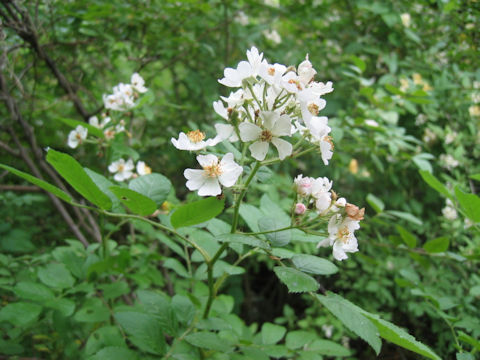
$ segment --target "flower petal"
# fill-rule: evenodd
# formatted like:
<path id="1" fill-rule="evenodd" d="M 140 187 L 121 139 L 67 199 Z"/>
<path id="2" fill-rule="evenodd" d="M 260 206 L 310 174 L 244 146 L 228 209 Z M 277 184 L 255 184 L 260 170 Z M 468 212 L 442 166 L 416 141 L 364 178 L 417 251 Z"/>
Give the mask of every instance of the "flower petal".
<path id="1" fill-rule="evenodd" d="M 213 164 L 218 164 L 218 160 L 217 156 L 210 154 L 206 155 L 199 155 L 197 156 L 197 160 L 202 167 L 210 166 Z"/>
<path id="2" fill-rule="evenodd" d="M 275 136 L 290 136 L 292 128 L 291 121 L 290 117 L 288 115 L 284 114 L 285 115 L 280 116 L 278 120 L 275 123 L 272 129 L 272 134 Z"/>
<path id="3" fill-rule="evenodd" d="M 275 137 L 273 137 L 271 141 L 275 146 L 276 147 L 279 154 L 279 158 L 282 160 L 288 156 L 292 154 L 293 145 L 288 142 L 282 139 Z"/>
<path id="4" fill-rule="evenodd" d="M 252 157 L 259 161 L 263 161 L 265 158 L 269 148 L 269 143 L 267 142 L 261 141 L 257 141 L 252 144 L 249 147 Z"/>
<path id="5" fill-rule="evenodd" d="M 199 190 L 198 191 L 198 195 L 201 196 L 215 196 L 221 194 L 221 188 L 217 178 L 205 178 L 206 180 Z"/>
<path id="6" fill-rule="evenodd" d="M 204 175 L 204 171 L 203 170 L 193 169 L 186 169 L 184 172 L 184 177 L 188 180 L 186 184 L 186 185 L 188 189 L 193 191 L 197 190 L 201 188 L 205 182 L 206 178 Z"/>
<path id="7" fill-rule="evenodd" d="M 262 130 L 260 127 L 254 124 L 248 122 L 244 122 L 239 125 L 240 137 L 244 142 L 252 141 L 257 139 L 261 136 Z"/>

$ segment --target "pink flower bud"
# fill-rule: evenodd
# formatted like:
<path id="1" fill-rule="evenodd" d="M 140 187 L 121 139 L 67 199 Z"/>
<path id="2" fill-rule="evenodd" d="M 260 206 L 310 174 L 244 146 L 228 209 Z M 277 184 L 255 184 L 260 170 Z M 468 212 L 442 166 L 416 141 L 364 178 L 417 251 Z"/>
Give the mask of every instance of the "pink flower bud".
<path id="1" fill-rule="evenodd" d="M 304 214 L 306 210 L 306 206 L 302 203 L 297 203 L 295 206 L 295 214 L 300 215 Z"/>

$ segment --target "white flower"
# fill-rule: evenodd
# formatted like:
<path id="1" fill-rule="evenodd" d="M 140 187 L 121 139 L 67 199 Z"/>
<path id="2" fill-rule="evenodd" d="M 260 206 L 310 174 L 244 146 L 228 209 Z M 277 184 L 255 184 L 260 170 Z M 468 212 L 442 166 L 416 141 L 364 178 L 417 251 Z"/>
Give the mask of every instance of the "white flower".
<path id="1" fill-rule="evenodd" d="M 131 158 L 126 163 L 124 159 L 120 159 L 110 164 L 108 168 L 109 172 L 114 173 L 115 173 L 114 178 L 115 180 L 120 182 L 129 179 L 133 174 L 134 164 Z"/>
<path id="2" fill-rule="evenodd" d="M 119 111 L 123 111 L 127 110 L 131 108 L 135 105 L 134 92 L 132 86 L 133 85 L 120 83 L 113 88 L 113 94 L 107 95 L 103 95 L 104 105 L 106 109 L 110 109 Z"/>
<path id="3" fill-rule="evenodd" d="M 327 83 L 319 82 L 314 82 L 310 83 L 308 87 L 314 94 L 318 96 L 322 96 L 328 93 L 330 93 L 334 91 L 332 82 L 328 81 Z"/>
<path id="4" fill-rule="evenodd" d="M 241 166 L 234 162 L 232 153 L 227 153 L 220 162 L 218 158 L 214 155 L 198 155 L 197 160 L 204 170 L 191 169 L 187 169 L 184 171 L 184 175 L 188 181 L 186 184 L 187 188 L 192 191 L 198 190 L 198 196 L 215 196 L 221 194 L 221 189 L 220 184 L 226 187 L 230 187 L 234 185 L 241 174 L 243 170 Z"/>
<path id="5" fill-rule="evenodd" d="M 268 151 L 270 141 L 276 147 L 279 154 L 279 158 L 282 160 L 292 154 L 292 145 L 288 142 L 278 137 L 283 136 L 291 136 L 291 121 L 289 115 L 279 115 L 277 112 L 263 111 L 259 113 L 263 123 L 261 127 L 249 122 L 244 122 L 239 125 L 240 136 L 243 142 L 255 141 L 249 147 L 252 157 L 260 161 L 264 160 Z"/>
<path id="6" fill-rule="evenodd" d="M 453 207 L 448 205 L 442 209 L 442 213 L 444 217 L 448 220 L 454 220 L 458 217 L 456 209 Z"/>
<path id="7" fill-rule="evenodd" d="M 447 134 L 445 138 L 445 144 L 449 144 L 453 142 L 457 137 L 458 136 L 457 132 L 453 131 L 448 133 Z"/>
<path id="8" fill-rule="evenodd" d="M 143 78 L 137 73 L 134 73 L 131 77 L 131 85 L 133 89 L 134 90 L 140 93 L 144 93 L 149 90 L 144 86 L 145 82 Z"/>
<path id="9" fill-rule="evenodd" d="M 152 169 L 144 162 L 142 161 L 138 161 L 136 166 L 136 170 L 137 174 L 141 176 L 150 174 L 152 173 Z"/>
<path id="10" fill-rule="evenodd" d="M 234 16 L 234 21 L 238 23 L 243 26 L 245 26 L 249 24 L 249 19 L 247 15 L 242 11 L 239 11 L 235 17 Z"/>
<path id="11" fill-rule="evenodd" d="M 194 130 L 196 131 L 191 131 L 186 134 L 184 132 L 180 132 L 178 140 L 174 138 L 171 138 L 171 142 L 177 149 L 182 150 L 197 151 L 205 148 L 208 146 L 214 146 L 222 140 L 218 138 L 205 140 L 205 134 L 199 130 Z"/>
<path id="12" fill-rule="evenodd" d="M 299 78 L 299 80 L 305 85 L 307 85 L 312 80 L 314 76 L 317 72 L 316 72 L 308 58 L 308 53 L 305 60 L 299 65 L 297 71 Z"/>
<path id="13" fill-rule="evenodd" d="M 282 78 L 281 81 L 281 85 L 284 89 L 290 93 L 297 93 L 302 90 L 303 90 L 304 87 L 296 73 L 292 71 L 288 71 Z"/>
<path id="14" fill-rule="evenodd" d="M 365 122 L 365 124 L 371 127 L 377 127 L 379 126 L 378 122 L 374 121 L 376 120 L 371 119 L 367 119 L 363 122 Z"/>
<path id="15" fill-rule="evenodd" d="M 246 52 L 249 64 L 251 65 L 252 71 L 252 75 L 255 76 L 258 74 L 259 68 L 262 62 L 263 58 L 263 53 L 259 53 L 257 48 L 253 46 L 252 47 L 252 48 Z"/>
<path id="16" fill-rule="evenodd" d="M 443 167 L 447 167 L 445 168 L 450 169 L 457 167 L 460 164 L 458 160 L 455 159 L 452 155 L 448 154 L 441 154 L 439 158 L 440 162 L 442 163 Z"/>
<path id="17" fill-rule="evenodd" d="M 67 143 L 69 147 L 74 148 L 75 148 L 80 144 L 87 138 L 88 130 L 88 129 L 80 125 L 78 125 L 75 129 L 70 132 L 68 136 L 68 141 Z"/>
<path id="18" fill-rule="evenodd" d="M 220 123 L 214 125 L 217 132 L 217 136 L 213 139 L 219 142 L 227 139 L 231 142 L 235 142 L 239 140 L 237 135 L 233 126 L 228 124 L 220 124 Z"/>
<path id="19" fill-rule="evenodd" d="M 237 69 L 229 68 L 224 69 L 224 78 L 217 81 L 220 83 L 228 87 L 238 87 L 242 86 L 242 83 L 244 79 L 248 78 L 253 76 L 253 71 L 252 67 L 250 63 L 246 61 L 242 61 L 238 64 Z"/>
<path id="20" fill-rule="evenodd" d="M 241 88 L 234 92 L 231 92 L 228 98 L 226 97 L 221 96 L 221 99 L 227 103 L 228 104 L 228 108 L 235 108 L 235 107 L 243 105 L 244 101 L 244 90 Z"/>
<path id="21" fill-rule="evenodd" d="M 228 120 L 228 116 L 229 116 L 227 108 L 226 108 L 221 100 L 217 100 L 219 101 L 214 101 L 213 104 L 214 111 L 220 116 L 226 120 Z"/>
<path id="22" fill-rule="evenodd" d="M 328 117 L 320 117 L 312 116 L 311 120 L 306 124 L 311 136 L 310 137 L 310 141 L 315 144 L 319 144 L 322 159 L 325 165 L 328 165 L 329 161 L 333 155 L 333 143 L 332 139 L 329 135 L 331 128 L 327 125 L 328 121 Z"/>
<path id="23" fill-rule="evenodd" d="M 89 124 L 99 129 L 103 129 L 111 120 L 111 118 L 109 117 L 105 117 L 100 123 L 97 116 L 93 116 L 89 118 Z"/>
<path id="24" fill-rule="evenodd" d="M 279 33 L 274 29 L 275 30 L 264 30 L 262 33 L 265 37 L 268 40 L 274 43 L 275 44 L 280 44 L 282 41 L 282 39 Z"/>
<path id="25" fill-rule="evenodd" d="M 330 191 L 332 186 L 332 181 L 325 177 L 322 178 L 320 177 L 313 181 L 311 188 L 311 193 L 315 200 L 315 205 L 319 213 L 322 213 L 329 209 L 331 204 L 331 195 Z"/>
<path id="26" fill-rule="evenodd" d="M 358 252 L 358 245 L 357 240 L 354 234 L 354 231 L 360 228 L 359 221 L 347 217 L 343 218 L 340 214 L 334 214 L 329 221 L 328 226 L 329 237 L 318 244 L 317 247 L 322 246 L 333 246 L 333 255 L 335 259 L 340 261 L 349 258 L 346 254 L 348 252 Z"/>
<path id="27" fill-rule="evenodd" d="M 301 196 L 307 197 L 311 195 L 312 193 L 313 184 L 315 180 L 314 178 L 309 177 L 305 177 L 301 174 L 294 179 L 294 183 L 296 188 L 297 193 Z"/>
<path id="28" fill-rule="evenodd" d="M 401 15 L 401 19 L 403 26 L 407 28 L 410 27 L 411 21 L 411 17 L 409 13 L 404 13 L 402 14 Z"/>
<path id="29" fill-rule="evenodd" d="M 268 84 L 273 85 L 280 86 L 281 81 L 282 77 L 287 69 L 286 65 L 279 64 L 275 64 L 271 65 L 264 61 L 260 66 L 258 75 L 268 83 Z"/>

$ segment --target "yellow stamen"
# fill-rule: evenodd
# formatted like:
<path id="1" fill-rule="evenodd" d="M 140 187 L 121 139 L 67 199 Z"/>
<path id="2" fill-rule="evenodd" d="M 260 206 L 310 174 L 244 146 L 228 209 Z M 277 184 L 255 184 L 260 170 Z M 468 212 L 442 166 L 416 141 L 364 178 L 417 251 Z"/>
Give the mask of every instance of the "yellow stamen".
<path id="1" fill-rule="evenodd" d="M 307 106 L 307 107 L 310 113 L 313 115 L 317 116 L 319 112 L 319 106 L 317 104 L 313 103 L 312 103 Z"/>
<path id="2" fill-rule="evenodd" d="M 190 138 L 188 139 L 194 143 L 198 143 L 205 139 L 205 133 L 204 133 L 199 130 L 194 130 L 196 131 L 191 131 L 187 133 L 187 137 Z"/>
<path id="3" fill-rule="evenodd" d="M 220 164 L 216 163 L 211 163 L 213 164 L 203 167 L 203 168 L 205 172 L 205 176 L 212 178 L 214 178 L 220 176 L 223 172 L 221 168 Z"/>
<path id="4" fill-rule="evenodd" d="M 272 76 L 275 74 L 275 68 L 271 67 L 268 69 L 268 73 L 271 77 Z"/>
<path id="5" fill-rule="evenodd" d="M 267 130 L 263 130 L 261 134 L 260 140 L 262 141 L 269 142 L 271 141 L 273 136 L 271 132 Z"/>

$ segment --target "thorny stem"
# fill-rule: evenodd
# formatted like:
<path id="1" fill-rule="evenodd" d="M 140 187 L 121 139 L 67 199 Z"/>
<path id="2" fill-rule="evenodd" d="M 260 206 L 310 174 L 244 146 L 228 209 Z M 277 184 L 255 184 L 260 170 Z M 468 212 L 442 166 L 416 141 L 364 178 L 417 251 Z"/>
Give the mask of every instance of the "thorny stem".
<path id="1" fill-rule="evenodd" d="M 206 261 L 207 265 L 209 296 L 204 311 L 203 318 L 207 318 L 209 314 L 213 301 L 216 295 L 216 290 L 214 285 L 213 276 L 213 268 L 216 262 L 227 248 L 228 244 L 227 242 L 222 244 L 211 260 Z M 246 181 L 240 194 L 236 200 L 235 203 L 233 218 L 232 222 L 231 233 L 235 233 L 237 228 L 238 224 L 239 211 L 240 205 L 245 195 L 249 185 L 253 178 L 256 173 L 260 167 L 261 163 L 257 161 L 249 176 Z"/>

